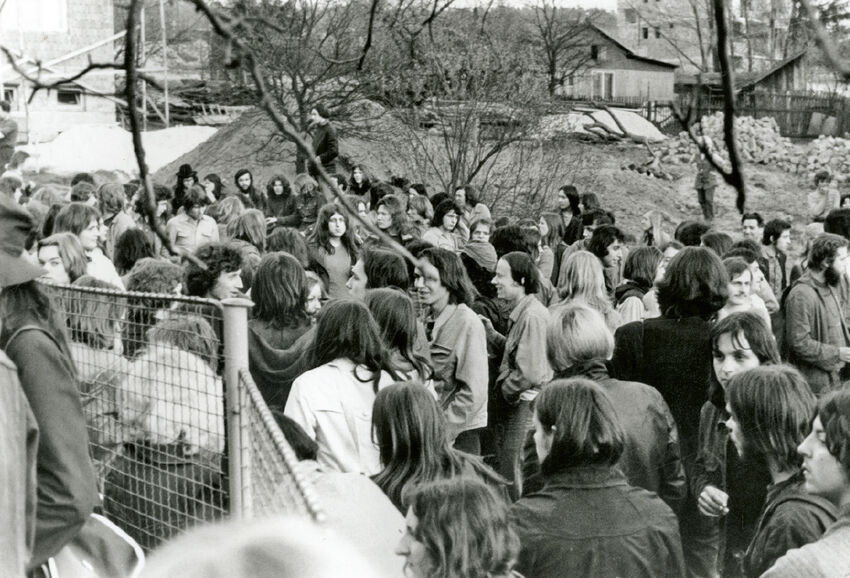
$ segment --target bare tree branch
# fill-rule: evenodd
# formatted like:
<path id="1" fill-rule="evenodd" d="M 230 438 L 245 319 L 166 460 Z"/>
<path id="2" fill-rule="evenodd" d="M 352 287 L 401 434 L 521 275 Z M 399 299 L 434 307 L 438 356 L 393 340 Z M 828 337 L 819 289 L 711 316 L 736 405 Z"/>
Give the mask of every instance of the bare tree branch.
<path id="1" fill-rule="evenodd" d="M 372 45 L 374 23 L 378 7 L 380 0 L 371 0 L 367 32 L 366 39 L 358 61 L 356 71 L 362 71 L 368 53 Z"/>
<path id="2" fill-rule="evenodd" d="M 846 82 L 850 81 L 850 66 L 841 61 L 837 48 L 828 35 L 826 28 L 821 21 L 816 8 L 812 5 L 811 0 L 800 0 L 808 16 L 809 21 L 814 31 L 816 42 L 823 52 L 830 65 L 837 74 L 841 77 L 842 81 Z"/>

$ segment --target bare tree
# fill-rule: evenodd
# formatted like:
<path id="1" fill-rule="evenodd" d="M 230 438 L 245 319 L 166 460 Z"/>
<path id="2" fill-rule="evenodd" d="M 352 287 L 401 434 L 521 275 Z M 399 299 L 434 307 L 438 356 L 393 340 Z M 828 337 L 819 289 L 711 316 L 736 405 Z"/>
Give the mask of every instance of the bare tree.
<path id="1" fill-rule="evenodd" d="M 535 36 L 535 40 L 545 66 L 547 77 L 547 87 L 550 98 L 554 96 L 558 87 L 563 85 L 566 79 L 580 73 L 593 60 L 590 45 L 588 25 L 593 21 L 594 13 L 578 9 L 559 9 L 551 0 L 540 0 L 533 8 Z"/>

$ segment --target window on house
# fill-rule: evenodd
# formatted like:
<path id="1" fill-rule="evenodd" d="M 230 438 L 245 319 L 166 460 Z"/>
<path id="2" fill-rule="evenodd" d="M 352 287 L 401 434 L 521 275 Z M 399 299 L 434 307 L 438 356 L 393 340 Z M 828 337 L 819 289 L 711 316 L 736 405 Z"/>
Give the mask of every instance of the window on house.
<path id="1" fill-rule="evenodd" d="M 673 29 L 674 28 L 674 24 L 672 23 L 669 24 L 669 29 Z"/>
<path id="2" fill-rule="evenodd" d="M 57 89 L 57 102 L 62 105 L 77 106 L 81 105 L 82 101 L 82 95 L 81 91 L 78 87 L 69 85 L 70 86 L 63 86 Z"/>
<path id="3" fill-rule="evenodd" d="M 567 78 L 567 86 L 572 87 L 573 87 L 575 83 L 575 79 L 574 74 L 570 74 Z"/>
<path id="4" fill-rule="evenodd" d="M 626 23 L 633 24 L 637 22 L 637 11 L 633 8 L 626 8 L 624 11 L 624 16 Z"/>
<path id="5" fill-rule="evenodd" d="M 661 38 L 660 28 L 655 26 L 654 31 L 655 38 Z"/>
<path id="6" fill-rule="evenodd" d="M 648 39 L 649 37 L 649 28 L 647 27 L 643 27 L 642 30 L 642 38 L 644 39 Z"/>
<path id="7" fill-rule="evenodd" d="M 591 59 L 596 60 L 598 60 L 600 55 L 600 47 L 597 45 L 592 45 L 591 48 Z"/>
<path id="8" fill-rule="evenodd" d="M 13 109 L 14 109 L 17 101 L 16 96 L 17 94 L 16 87 L 5 86 L 3 90 L 3 100 L 11 103 Z"/>
<path id="9" fill-rule="evenodd" d="M 607 100 L 613 97 L 614 74 L 611 72 L 599 72 L 594 74 L 593 75 L 593 98 Z"/>

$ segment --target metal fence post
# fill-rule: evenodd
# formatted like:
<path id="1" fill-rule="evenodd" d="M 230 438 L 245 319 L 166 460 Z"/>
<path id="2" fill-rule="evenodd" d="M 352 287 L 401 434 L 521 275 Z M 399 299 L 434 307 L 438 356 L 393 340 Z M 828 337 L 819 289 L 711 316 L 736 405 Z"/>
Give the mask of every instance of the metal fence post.
<path id="1" fill-rule="evenodd" d="M 251 453 L 245 449 L 246 440 L 249 445 L 251 441 L 243 439 L 244 424 L 243 419 L 243 393 L 240 386 L 239 371 L 248 367 L 248 337 L 247 314 L 253 304 L 250 300 L 241 298 L 222 299 L 223 313 L 223 333 L 225 364 L 224 372 L 227 407 L 227 442 L 230 488 L 230 511 L 233 518 L 250 517 L 250 495 L 251 489 L 247 479 L 243 479 L 244 467 L 250 464 L 243 464 L 243 457 Z"/>

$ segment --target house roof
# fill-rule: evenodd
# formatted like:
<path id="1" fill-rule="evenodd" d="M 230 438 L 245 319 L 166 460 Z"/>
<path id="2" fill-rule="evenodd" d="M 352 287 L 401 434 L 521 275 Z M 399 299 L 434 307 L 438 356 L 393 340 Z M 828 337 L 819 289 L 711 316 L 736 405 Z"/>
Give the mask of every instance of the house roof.
<path id="1" fill-rule="evenodd" d="M 619 41 L 613 36 L 592 22 L 588 22 L 588 26 L 595 31 L 614 44 L 623 51 L 628 59 L 632 59 L 651 64 L 668 67 L 672 69 L 677 68 L 677 64 L 638 55 Z"/>
<path id="2" fill-rule="evenodd" d="M 740 91 L 744 89 L 751 88 L 755 86 L 770 76 L 795 62 L 807 54 L 807 50 L 804 49 L 780 62 L 765 71 L 755 72 L 735 72 L 736 87 L 736 91 Z M 707 72 L 677 76 L 676 83 L 680 85 L 691 86 L 699 84 L 710 87 L 719 87 L 722 82 L 721 72 Z"/>

